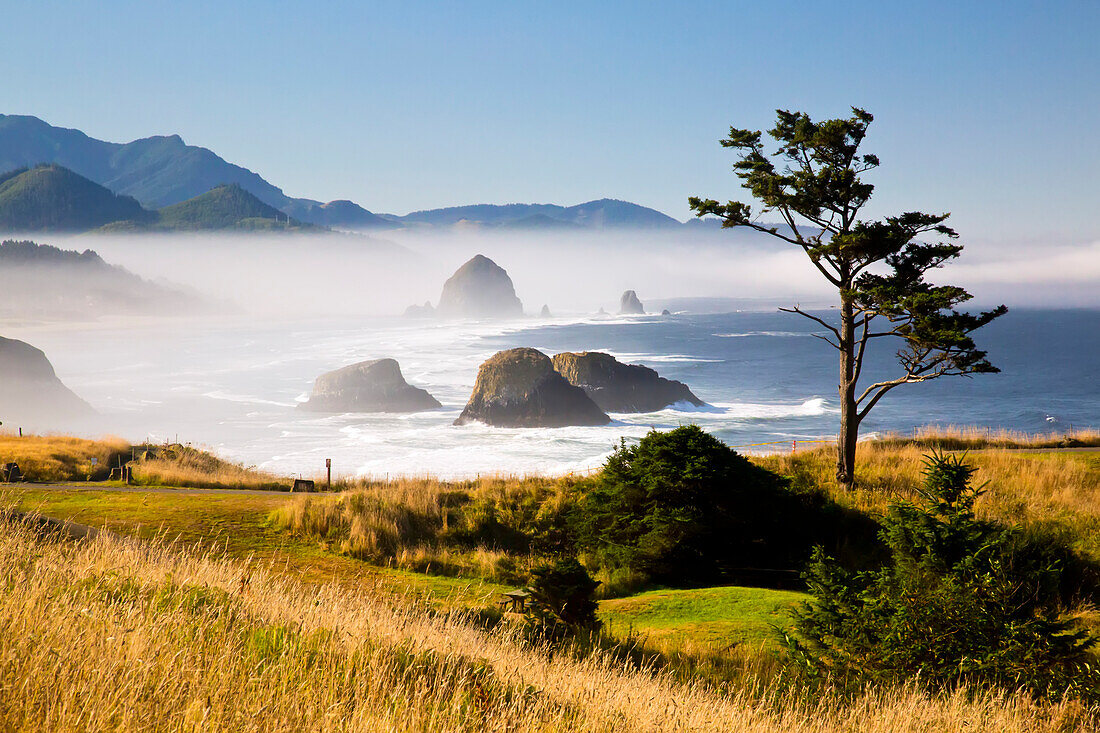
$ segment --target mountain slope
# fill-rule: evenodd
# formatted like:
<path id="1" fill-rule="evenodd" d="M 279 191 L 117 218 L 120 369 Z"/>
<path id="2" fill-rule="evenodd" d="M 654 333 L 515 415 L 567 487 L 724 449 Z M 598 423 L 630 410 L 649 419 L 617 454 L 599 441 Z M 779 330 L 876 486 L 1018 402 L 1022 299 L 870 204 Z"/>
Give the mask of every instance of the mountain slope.
<path id="1" fill-rule="evenodd" d="M 237 183 L 269 205 L 282 206 L 290 201 L 281 190 L 247 169 L 227 162 L 206 148 L 187 145 L 178 135 L 149 137 L 122 144 L 94 139 L 77 130 L 55 127 L 35 117 L 18 115 L 0 115 L 0 170 L 32 166 L 42 163 L 57 163 L 118 193 L 132 196 L 147 207 L 157 208 L 177 203 L 201 194 L 222 183 Z"/>
<path id="2" fill-rule="evenodd" d="M 395 219 L 403 222 L 445 227 L 460 223 L 525 228 L 523 221 L 544 227 L 548 220 L 595 229 L 624 228 L 639 228 L 648 229 L 681 227 L 681 222 L 658 211 L 632 203 L 613 199 L 600 199 L 568 207 L 551 204 L 517 204 L 497 205 L 483 204 L 417 211 Z"/>
<path id="3" fill-rule="evenodd" d="M 157 220 L 150 227 L 157 230 L 175 230 L 272 229 L 302 228 L 302 224 L 263 202 L 236 183 L 218 186 L 200 195 L 183 202 L 161 209 L 157 213 Z"/>
<path id="4" fill-rule="evenodd" d="M 151 213 L 144 210 L 136 200 L 127 196 L 120 196 L 86 178 L 58 165 L 46 165 L 24 170 L 9 171 L 0 178 L 0 230 L 11 232 L 62 231 L 82 231 L 119 221 L 145 222 L 151 218 Z"/>

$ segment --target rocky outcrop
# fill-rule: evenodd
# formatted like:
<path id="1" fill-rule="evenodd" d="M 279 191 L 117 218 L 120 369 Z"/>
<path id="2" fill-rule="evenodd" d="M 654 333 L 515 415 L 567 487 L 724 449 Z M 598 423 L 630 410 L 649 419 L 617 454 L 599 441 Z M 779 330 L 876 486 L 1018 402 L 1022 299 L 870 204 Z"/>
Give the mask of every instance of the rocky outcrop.
<path id="1" fill-rule="evenodd" d="M 497 353 L 481 365 L 473 392 L 468 403 L 455 424 L 460 425 L 475 421 L 502 427 L 556 427 L 606 425 L 611 419 L 590 399 L 583 389 L 571 385 L 554 369 L 551 361 L 546 355 L 532 348 L 516 348 Z"/>
<path id="2" fill-rule="evenodd" d="M 73 420 L 93 415 L 94 411 L 88 404 L 65 386 L 56 375 L 53 367 L 42 351 L 22 341 L 0 337 L 0 418 L 9 426 L 25 426 L 37 428 L 61 427 Z"/>
<path id="3" fill-rule="evenodd" d="M 627 290 L 622 295 L 620 299 L 620 314 L 645 314 L 643 305 L 638 298 L 634 290 Z"/>
<path id="4" fill-rule="evenodd" d="M 479 254 L 464 264 L 444 284 L 437 309 L 438 314 L 444 317 L 492 318 L 523 316 L 522 303 L 516 295 L 513 284 L 506 271 L 488 258 Z"/>
<path id="5" fill-rule="evenodd" d="M 572 385 L 582 388 L 602 410 L 609 412 L 653 412 L 679 402 L 687 402 L 696 406 L 704 405 L 684 383 L 660 377 L 656 371 L 641 365 L 623 364 L 610 355 L 602 352 L 589 352 L 575 353 L 565 352 L 555 356 L 552 361 L 555 370 Z"/>
<path id="6" fill-rule="evenodd" d="M 436 316 L 436 311 L 432 306 L 430 301 L 426 301 L 422 306 L 414 304 L 407 307 L 404 313 L 404 317 L 415 318 L 428 318 Z"/>
<path id="7" fill-rule="evenodd" d="M 547 304 L 544 304 L 540 312 L 540 318 L 551 318 L 551 312 Z"/>
<path id="8" fill-rule="evenodd" d="M 321 412 L 339 413 L 350 412 L 413 412 L 438 408 L 441 404 L 425 390 L 409 385 L 402 376 L 398 362 L 392 359 L 386 358 L 362 362 L 326 373 L 317 378 L 311 395 L 308 401 L 299 405 L 302 409 Z"/>
<path id="9" fill-rule="evenodd" d="M 661 313 L 661 316 L 672 316 L 671 312 L 667 309 L 663 309 Z"/>

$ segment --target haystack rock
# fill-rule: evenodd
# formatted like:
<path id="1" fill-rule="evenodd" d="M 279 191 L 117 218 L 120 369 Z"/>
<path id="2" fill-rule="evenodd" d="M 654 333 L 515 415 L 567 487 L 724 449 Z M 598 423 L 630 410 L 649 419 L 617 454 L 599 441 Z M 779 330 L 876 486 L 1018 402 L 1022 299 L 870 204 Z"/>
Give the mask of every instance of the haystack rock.
<path id="1" fill-rule="evenodd" d="M 547 304 L 544 304 L 540 312 L 540 318 L 551 318 L 551 312 Z"/>
<path id="2" fill-rule="evenodd" d="M 22 341 L 0 337 L 0 418 L 10 426 L 20 425 L 37 428 L 60 427 L 70 420 L 94 415 L 94 410 L 60 381 L 44 352 Z"/>
<path id="3" fill-rule="evenodd" d="M 602 410 L 609 412 L 653 412 L 680 402 L 687 402 L 697 407 L 706 404 L 695 396 L 684 383 L 660 377 L 656 371 L 641 365 L 623 364 L 610 355 L 602 352 L 589 352 L 575 353 L 565 352 L 555 356 L 552 361 L 554 368 L 572 385 L 582 388 Z"/>
<path id="4" fill-rule="evenodd" d="M 605 425 L 611 420 L 582 389 L 571 385 L 554 370 L 551 360 L 544 354 L 532 348 L 516 348 L 497 353 L 481 365 L 473 392 L 468 403 L 455 424 L 460 425 L 475 421 L 501 427 L 552 427 Z"/>
<path id="5" fill-rule="evenodd" d="M 479 254 L 464 264 L 444 284 L 437 311 L 442 317 L 467 317 L 476 318 L 517 317 L 523 314 L 522 303 L 516 295 L 513 284 L 506 271 L 488 258 Z"/>
<path id="6" fill-rule="evenodd" d="M 342 413 L 347 412 L 414 412 L 441 407 L 440 403 L 425 390 L 409 385 L 402 376 L 398 362 L 393 359 L 385 358 L 371 361 L 365 361 L 326 373 L 317 378 L 311 395 L 308 401 L 299 405 L 302 409 L 320 412 Z"/>
<path id="7" fill-rule="evenodd" d="M 627 290 L 622 295 L 620 301 L 620 314 L 645 314 L 643 305 L 638 298 L 634 290 Z"/>

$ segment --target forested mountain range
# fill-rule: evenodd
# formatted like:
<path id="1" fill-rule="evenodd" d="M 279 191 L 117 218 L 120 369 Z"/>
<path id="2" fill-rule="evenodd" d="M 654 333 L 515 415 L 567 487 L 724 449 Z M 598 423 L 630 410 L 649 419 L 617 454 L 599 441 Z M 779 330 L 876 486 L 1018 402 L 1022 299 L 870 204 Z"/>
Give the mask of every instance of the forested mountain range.
<path id="1" fill-rule="evenodd" d="M 131 196 L 118 195 L 106 188 L 60 165 L 50 164 L 0 174 L 0 231 L 18 233 L 46 232 L 127 231 L 298 230 L 319 228 L 298 221 L 261 201 L 237 184 L 221 185 L 186 201 L 156 210 L 145 209 Z"/>
<path id="2" fill-rule="evenodd" d="M 288 197 L 282 190 L 251 170 L 229 162 L 207 148 L 186 144 L 179 135 L 152 136 L 121 144 L 95 139 L 78 130 L 53 126 L 34 116 L 0 114 L 0 173 L 48 164 L 58 165 L 104 187 L 116 195 L 131 197 L 148 210 L 162 209 L 191 200 L 224 185 L 235 185 L 264 204 L 302 223 L 347 230 L 471 226 L 510 229 L 669 229 L 686 225 L 652 208 L 614 199 L 602 199 L 571 206 L 548 204 L 484 204 L 417 211 L 406 215 L 376 214 L 352 201 L 340 200 L 324 203 L 310 199 Z"/>

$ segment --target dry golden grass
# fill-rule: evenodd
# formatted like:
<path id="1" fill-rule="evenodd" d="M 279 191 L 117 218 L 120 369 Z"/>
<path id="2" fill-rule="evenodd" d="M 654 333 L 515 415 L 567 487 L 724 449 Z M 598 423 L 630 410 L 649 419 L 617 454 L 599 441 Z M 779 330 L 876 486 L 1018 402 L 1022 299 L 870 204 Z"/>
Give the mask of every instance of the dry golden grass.
<path id="1" fill-rule="evenodd" d="M 985 492 L 975 504 L 978 516 L 1010 524 L 1040 524 L 1060 526 L 1069 531 L 1079 549 L 1100 560 L 1100 453 L 1067 451 L 1032 452 L 1000 448 L 968 452 L 967 460 L 977 468 L 974 481 L 985 484 Z M 925 457 L 930 449 L 927 445 L 870 441 L 860 444 L 857 454 L 856 485 L 850 490 L 835 483 L 835 449 L 823 448 L 784 455 L 753 458 L 755 462 L 769 469 L 794 478 L 797 485 L 822 487 L 841 503 L 876 515 L 885 512 L 891 503 L 915 500 L 921 483 Z"/>
<path id="2" fill-rule="evenodd" d="M 879 442 L 889 445 L 917 445 L 922 447 L 954 450 L 996 448 L 1053 448 L 1076 447 L 1100 447 L 1100 430 L 1091 428 L 1075 429 L 1060 432 L 1032 433 L 1002 429 L 994 429 L 971 426 L 939 426 L 931 425 L 918 428 L 910 435 L 888 433 Z"/>
<path id="3" fill-rule="evenodd" d="M 126 461 L 130 460 L 130 444 L 119 438 L 106 438 L 98 440 L 91 440 L 60 435 L 34 435 L 20 436 L 5 432 L 0 434 L 0 463 L 17 462 L 28 480 L 45 482 L 99 480 L 106 478 L 112 466 L 116 465 L 119 455 Z M 92 458 L 97 458 L 97 465 L 92 465 Z"/>
<path id="4" fill-rule="evenodd" d="M 517 583 L 534 560 L 521 547 L 509 552 L 479 546 L 477 538 L 505 527 L 532 528 L 540 511 L 551 507 L 572 479 L 551 479 L 487 477 L 472 481 L 447 482 L 429 478 L 405 478 L 382 482 L 367 480 L 340 483 L 341 492 L 334 495 L 305 495 L 271 513 L 274 526 L 305 536 L 317 538 L 340 553 L 385 564 L 402 569 L 443 575 L 475 577 L 502 583 Z"/>
<path id="5" fill-rule="evenodd" d="M 133 474 L 136 484 L 147 485 L 204 488 L 252 489 L 271 490 L 289 490 L 293 480 L 220 459 L 208 452 L 184 446 L 176 446 L 153 457 L 134 463 Z"/>
<path id="6" fill-rule="evenodd" d="M 339 585 L 305 587 L 280 574 L 277 562 L 263 568 L 189 553 L 177 547 L 103 535 L 91 543 L 38 538 L 22 525 L 5 523 L 0 524 L 0 700 L 6 730 L 514 731 L 872 731 L 1067 732 L 1093 730 L 1096 712 L 1073 702 L 1038 704 L 1018 695 L 977 692 L 938 697 L 903 689 L 880 690 L 846 703 L 826 693 L 806 702 L 794 691 L 779 688 L 723 693 L 700 683 L 682 684 L 664 675 L 622 666 L 600 656 L 549 655 L 517 644 L 506 632 L 485 633 L 455 616 L 434 615 Z"/>

